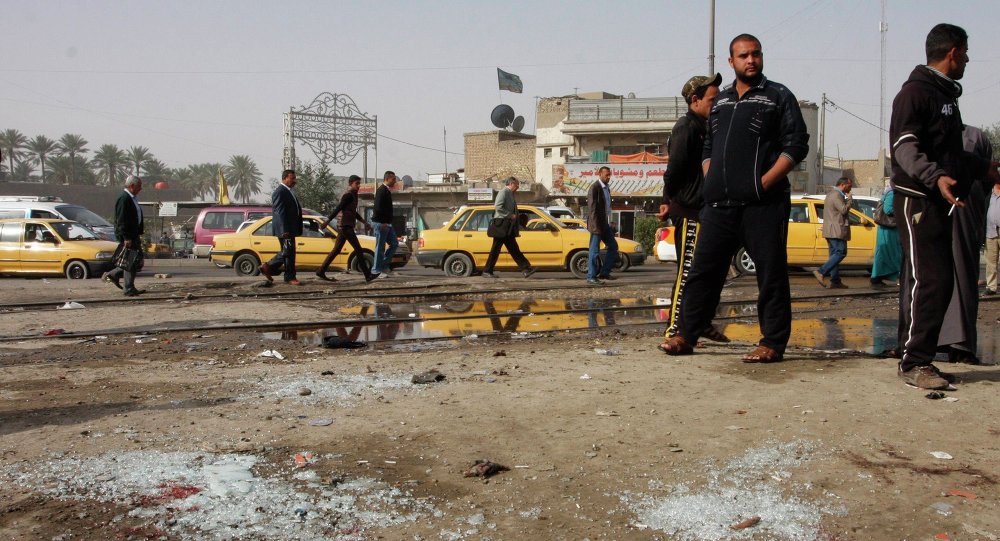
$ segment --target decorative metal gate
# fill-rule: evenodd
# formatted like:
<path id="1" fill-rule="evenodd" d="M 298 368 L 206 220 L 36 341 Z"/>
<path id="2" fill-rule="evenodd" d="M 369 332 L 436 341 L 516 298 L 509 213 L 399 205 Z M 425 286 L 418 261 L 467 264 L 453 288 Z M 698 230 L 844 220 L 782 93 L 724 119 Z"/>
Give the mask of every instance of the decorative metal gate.
<path id="1" fill-rule="evenodd" d="M 293 168 L 296 160 L 295 151 L 295 141 L 301 141 L 312 150 L 322 164 L 348 164 L 361 152 L 364 160 L 363 175 L 367 181 L 368 151 L 369 146 L 375 150 L 377 159 L 377 116 L 370 116 L 360 111 L 353 99 L 348 95 L 325 92 L 320 94 L 307 106 L 292 108 L 284 116 L 284 142 L 283 165 L 285 169 Z"/>

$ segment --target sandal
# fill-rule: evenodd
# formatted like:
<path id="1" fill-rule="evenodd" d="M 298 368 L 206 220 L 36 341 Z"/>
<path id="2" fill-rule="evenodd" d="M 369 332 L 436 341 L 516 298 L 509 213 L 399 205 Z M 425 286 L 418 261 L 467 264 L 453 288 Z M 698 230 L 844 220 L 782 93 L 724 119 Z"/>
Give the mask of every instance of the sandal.
<path id="1" fill-rule="evenodd" d="M 689 355 L 693 353 L 693 347 L 680 335 L 670 336 L 665 342 L 658 345 L 657 348 L 666 354 L 674 356 L 683 355 Z"/>
<path id="2" fill-rule="evenodd" d="M 746 363 L 768 363 L 779 362 L 783 359 L 783 354 L 774 349 L 764 345 L 758 345 L 756 349 L 742 357 L 742 361 Z"/>
<path id="3" fill-rule="evenodd" d="M 709 327 L 702 333 L 702 337 L 715 342 L 725 343 L 729 343 L 730 339 L 726 335 L 720 331 L 713 325 L 709 325 Z"/>

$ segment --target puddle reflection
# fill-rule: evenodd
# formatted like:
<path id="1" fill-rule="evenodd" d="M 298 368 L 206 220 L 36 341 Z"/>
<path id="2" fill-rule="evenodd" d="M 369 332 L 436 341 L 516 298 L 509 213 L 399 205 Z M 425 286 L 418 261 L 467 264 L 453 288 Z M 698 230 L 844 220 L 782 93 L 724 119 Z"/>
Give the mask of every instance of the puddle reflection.
<path id="1" fill-rule="evenodd" d="M 667 300 L 658 298 L 632 298 L 628 299 L 504 300 L 455 301 L 439 304 L 406 303 L 394 304 L 379 303 L 340 309 L 341 314 L 363 322 L 349 325 L 317 329 L 262 333 L 266 338 L 298 341 L 310 345 L 321 345 L 325 337 L 335 335 L 347 340 L 367 342 L 451 338 L 498 333 L 526 333 L 589 329 L 619 325 L 665 323 L 668 317 Z M 896 346 L 896 319 L 846 318 L 793 319 L 790 345 L 828 351 L 849 350 L 874 354 Z M 720 317 L 751 318 L 755 321 L 717 322 L 727 336 L 737 342 L 756 343 L 760 337 L 754 304 L 720 306 Z M 1000 356 L 1000 343 L 992 327 L 979 327 L 979 357 L 986 363 L 995 363 Z M 815 308 L 816 303 L 795 302 L 792 309 Z M 403 319 L 407 321 L 379 322 L 387 319 Z"/>

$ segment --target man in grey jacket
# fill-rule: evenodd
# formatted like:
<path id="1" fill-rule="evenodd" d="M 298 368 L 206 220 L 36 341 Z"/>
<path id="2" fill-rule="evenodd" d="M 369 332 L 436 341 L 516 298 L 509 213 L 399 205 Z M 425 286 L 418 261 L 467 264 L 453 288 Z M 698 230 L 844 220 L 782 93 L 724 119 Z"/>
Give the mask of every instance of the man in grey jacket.
<path id="1" fill-rule="evenodd" d="M 591 285 L 602 285 L 604 280 L 612 280 L 611 272 L 617 262 L 618 252 L 618 244 L 610 225 L 611 209 L 611 197 L 609 183 L 611 175 L 610 167 L 602 166 L 598 172 L 599 180 L 593 183 L 589 189 L 587 202 L 588 210 L 587 229 L 591 233 L 588 254 L 588 268 L 587 283 Z M 602 242 L 606 248 L 606 254 L 602 263 L 600 259 L 600 246 Z"/>
<path id="2" fill-rule="evenodd" d="M 508 177 L 505 182 L 505 186 L 498 193 L 495 199 L 494 219 L 506 219 L 513 220 L 513 224 L 510 230 L 510 235 L 493 237 L 493 241 L 487 261 L 482 273 L 483 277 L 497 278 L 493 271 L 499 257 L 501 247 L 506 247 L 508 252 L 522 271 L 525 278 L 529 277 L 536 272 L 522 253 L 517 242 L 519 219 L 514 193 L 519 187 L 519 181 L 514 177 Z"/>
<path id="3" fill-rule="evenodd" d="M 853 199 L 850 193 L 853 185 L 849 178 L 843 177 L 837 181 L 836 187 L 828 192 L 824 203 L 822 233 L 828 244 L 829 258 L 818 270 L 813 271 L 816 280 L 825 287 L 832 289 L 847 289 L 846 285 L 842 283 L 839 273 L 840 264 L 847 254 L 847 242 L 851 237 L 849 217 Z M 830 283 L 826 285 L 825 276 L 830 276 Z"/>

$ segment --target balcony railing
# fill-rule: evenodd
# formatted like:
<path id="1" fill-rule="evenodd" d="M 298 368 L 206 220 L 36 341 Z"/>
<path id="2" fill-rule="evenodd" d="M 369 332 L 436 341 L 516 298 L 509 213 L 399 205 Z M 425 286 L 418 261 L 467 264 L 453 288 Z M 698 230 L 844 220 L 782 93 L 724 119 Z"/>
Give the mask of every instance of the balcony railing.
<path id="1" fill-rule="evenodd" d="M 597 100 L 581 99 L 572 99 L 569 104 L 568 122 L 621 121 L 674 121 L 686 114 L 688 106 L 682 97 L 666 97 L 664 98 L 630 98 Z"/>

